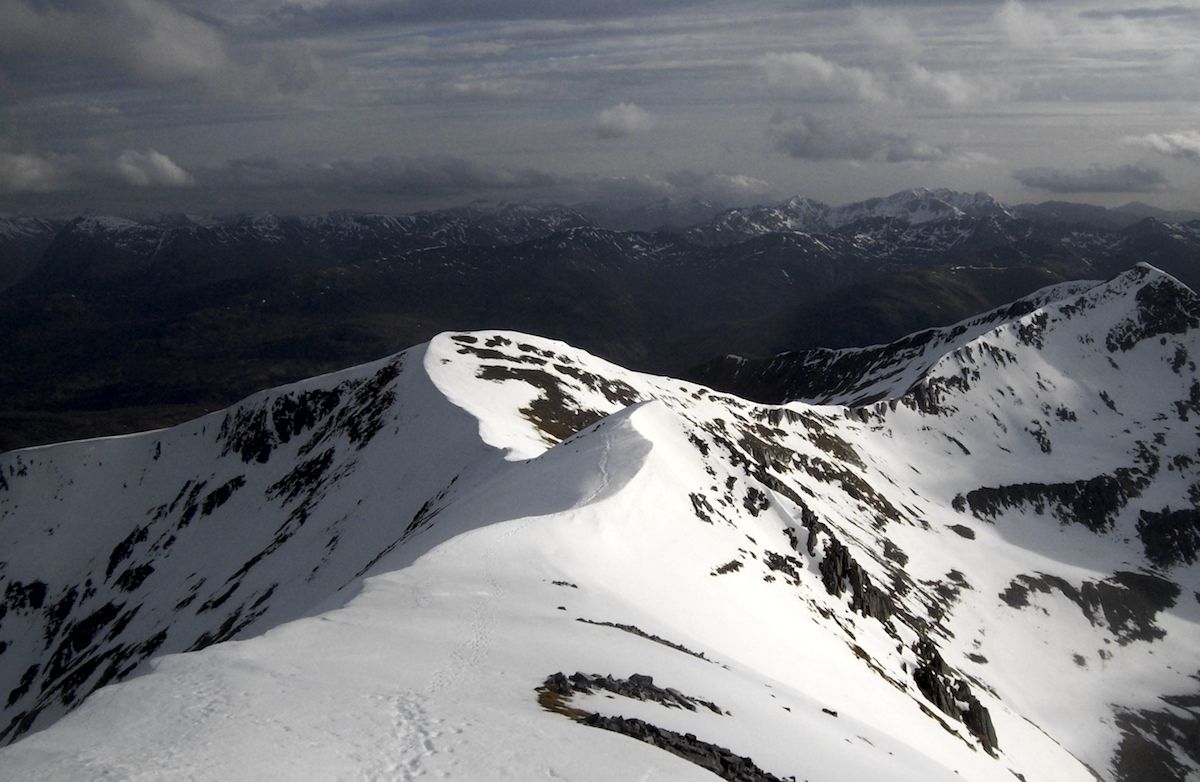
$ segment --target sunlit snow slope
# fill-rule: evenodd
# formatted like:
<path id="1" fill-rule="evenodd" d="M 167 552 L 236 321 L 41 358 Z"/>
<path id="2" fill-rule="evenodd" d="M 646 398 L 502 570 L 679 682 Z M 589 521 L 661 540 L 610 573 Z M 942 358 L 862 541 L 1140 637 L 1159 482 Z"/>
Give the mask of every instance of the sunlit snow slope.
<path id="1" fill-rule="evenodd" d="M 13 452 L 0 456 L 0 735 L 0 779 L 713 779 L 1065 780 L 1188 779 L 1200 775 L 1200 432 L 1200 300 L 1171 278 L 1143 265 L 1103 285 L 1060 289 L 1031 308 L 913 354 L 906 379 L 866 406 L 759 406 L 687 383 L 629 372 L 560 343 L 506 332 L 449 334 L 385 360 L 257 395 L 230 409 L 169 430 Z"/>

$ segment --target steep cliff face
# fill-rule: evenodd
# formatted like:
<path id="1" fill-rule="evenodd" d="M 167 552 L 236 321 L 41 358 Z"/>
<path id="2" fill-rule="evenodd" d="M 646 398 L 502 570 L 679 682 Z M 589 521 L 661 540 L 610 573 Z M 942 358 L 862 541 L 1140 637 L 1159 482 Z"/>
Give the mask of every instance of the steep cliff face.
<path id="1" fill-rule="evenodd" d="M 69 779 L 104 773 L 232 778 L 449 775 L 617 779 L 651 772 L 679 779 L 887 778 L 892 779 L 1164 779 L 1198 772 L 1195 649 L 1199 647 L 1200 380 L 1200 307 L 1193 292 L 1147 266 L 1103 284 L 1059 288 L 948 330 L 869 350 L 828 378 L 827 399 L 856 403 L 760 405 L 681 381 L 631 372 L 558 342 L 507 332 L 450 333 L 385 360 L 256 395 L 227 410 L 170 430 L 7 453 L 0 458 L 0 591 L 0 686 L 4 774 Z"/>

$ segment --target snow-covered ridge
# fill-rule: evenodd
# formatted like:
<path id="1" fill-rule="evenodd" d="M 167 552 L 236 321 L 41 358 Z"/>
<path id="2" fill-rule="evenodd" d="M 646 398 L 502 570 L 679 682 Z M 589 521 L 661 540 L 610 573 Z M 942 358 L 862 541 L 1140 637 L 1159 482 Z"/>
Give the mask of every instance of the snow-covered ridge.
<path id="1" fill-rule="evenodd" d="M 944 356 L 1002 324 L 1036 311 L 1047 304 L 1079 295 L 1100 284 L 1095 281 L 1078 281 L 1049 286 L 1017 301 L 947 327 L 927 329 L 906 336 L 892 343 L 852 349 L 816 349 L 794 353 L 780 354 L 759 371 L 790 377 L 785 394 L 788 399 L 813 404 L 861 405 L 904 395 Z"/>
<path id="2" fill-rule="evenodd" d="M 583 779 L 712 778 L 702 767 L 622 734 L 653 729 L 662 741 L 723 748 L 776 778 L 999 779 L 1151 779 L 1198 772 L 1196 749 L 1170 737 L 1185 715 L 1200 636 L 1196 534 L 1199 315 L 1194 294 L 1159 272 L 1142 267 L 1107 283 L 1045 291 L 1023 305 L 984 315 L 965 331 L 897 349 L 920 381 L 874 405 L 762 406 L 681 381 L 628 371 L 559 342 L 508 332 L 449 333 L 388 359 L 252 396 L 233 408 L 169 430 L 0 455 L 0 533 L 3 537 L 0 696 L 7 692 L 0 777 L 68 779 L 101 775 L 222 779 L 456 776 Z"/>

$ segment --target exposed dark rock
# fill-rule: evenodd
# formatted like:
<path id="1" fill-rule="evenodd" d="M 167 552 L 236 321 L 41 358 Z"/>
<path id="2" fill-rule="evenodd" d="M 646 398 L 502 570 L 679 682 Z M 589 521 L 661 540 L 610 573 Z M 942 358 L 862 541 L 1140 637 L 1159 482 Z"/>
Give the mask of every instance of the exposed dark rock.
<path id="1" fill-rule="evenodd" d="M 218 436 L 225 444 L 223 455 L 234 451 L 245 462 L 267 463 L 274 448 L 311 429 L 316 429 L 315 433 L 300 449 L 300 455 L 306 455 L 334 434 L 341 434 L 361 450 L 381 429 L 383 413 L 395 403 L 395 393 L 388 387 L 401 371 L 404 357 L 400 356 L 383 366 L 369 378 L 347 381 L 333 389 L 276 397 L 269 408 L 265 401 L 254 407 L 243 405 L 224 417 Z"/>
<path id="2" fill-rule="evenodd" d="M 39 671 L 40 666 L 35 664 L 28 667 L 22 676 L 20 682 L 17 687 L 10 691 L 7 699 L 6 706 L 11 707 L 27 693 L 35 680 Z"/>
<path id="3" fill-rule="evenodd" d="M 615 628 L 665 646 L 703 660 L 711 662 L 702 652 L 695 652 L 682 645 L 667 640 L 659 636 L 648 633 L 633 625 L 591 620 L 577 617 L 577 621 L 587 624 Z"/>
<path id="4" fill-rule="evenodd" d="M 738 756 L 726 748 L 698 739 L 694 734 L 682 734 L 655 726 L 640 719 L 592 714 L 579 721 L 583 724 L 623 734 L 668 751 L 711 772 L 721 778 L 733 782 L 784 782 L 784 780 L 757 767 L 750 758 Z"/>
<path id="5" fill-rule="evenodd" d="M 555 363 L 554 370 L 573 378 L 589 389 L 602 393 L 610 403 L 617 404 L 626 407 L 641 401 L 642 397 L 633 387 L 623 381 L 606 378 L 564 363 Z"/>
<path id="6" fill-rule="evenodd" d="M 47 651 L 57 635 L 60 628 L 70 614 L 78 598 L 78 590 L 75 586 L 64 591 L 63 595 L 54 603 L 46 608 L 44 615 L 46 623 L 43 631 L 43 635 Z"/>
<path id="7" fill-rule="evenodd" d="M 313 428 L 333 411 L 341 401 L 341 392 L 339 388 L 325 390 L 319 389 L 281 396 L 275 399 L 271 411 L 271 422 L 279 442 L 286 443 L 300 434 Z"/>
<path id="8" fill-rule="evenodd" d="M 226 452 L 231 451 L 236 452 L 244 462 L 252 462 L 265 463 L 269 460 L 275 440 L 273 431 L 268 425 L 268 415 L 265 409 L 254 409 L 238 408 L 234 413 L 226 415 L 221 428 L 221 437 L 226 441 Z"/>
<path id="9" fill-rule="evenodd" d="M 705 495 L 693 492 L 689 494 L 689 498 L 693 507 L 694 514 L 701 520 L 709 524 L 713 524 L 713 517 L 716 512 Z"/>
<path id="10" fill-rule="evenodd" d="M 335 451 L 334 447 L 329 447 L 318 455 L 298 464 L 286 475 L 267 489 L 267 496 L 288 503 L 296 499 L 300 494 L 304 493 L 311 497 L 320 487 L 326 473 L 332 464 Z"/>
<path id="11" fill-rule="evenodd" d="M 920 662 L 914 669 L 913 678 L 920 692 L 943 713 L 963 723 L 979 740 L 984 749 L 991 755 L 995 755 L 999 745 L 988 709 L 982 705 L 965 680 L 953 676 L 935 644 L 927 638 L 921 638 L 912 647 Z"/>
<path id="12" fill-rule="evenodd" d="M 111 577 L 117 566 L 130 556 L 134 547 L 148 538 L 149 527 L 138 526 L 123 540 L 110 553 L 105 575 L 106 579 Z"/>
<path id="13" fill-rule="evenodd" d="M 1043 484 L 1029 483 L 979 488 L 953 498 L 953 508 L 962 513 L 968 508 L 976 517 L 984 520 L 996 518 L 1003 509 L 1031 507 L 1039 514 L 1049 513 L 1064 523 L 1078 523 L 1096 532 L 1104 532 L 1112 528 L 1116 513 L 1125 506 L 1130 498 L 1138 496 L 1144 485 L 1144 473 L 1138 468 L 1122 468 L 1114 475 L 1101 475 L 1094 478 L 1067 483 Z"/>
<path id="14" fill-rule="evenodd" d="M 710 575 L 722 575 L 734 572 L 740 569 L 744 564 L 739 560 L 735 559 L 717 567 Z"/>
<path id="15" fill-rule="evenodd" d="M 657 702 L 669 708 L 680 708 L 690 711 L 696 711 L 699 705 L 718 715 L 725 714 L 718 706 L 710 701 L 685 695 L 674 688 L 662 688 L 655 685 L 652 676 L 633 673 L 627 680 L 606 675 L 576 673 L 568 677 L 560 672 L 547 678 L 543 685 L 549 691 L 568 697 L 577 692 L 587 694 L 598 689 L 638 700 Z"/>
<path id="16" fill-rule="evenodd" d="M 69 668 L 79 655 L 84 655 L 92 651 L 94 642 L 100 631 L 116 619 L 124 605 L 109 602 L 97 609 L 87 616 L 69 625 L 65 630 L 61 641 L 49 658 L 45 673 L 45 680 L 52 681 L 57 679 Z"/>
<path id="17" fill-rule="evenodd" d="M 599 689 L 642 700 L 652 700 L 669 707 L 694 709 L 699 703 L 717 714 L 723 713 L 715 704 L 686 696 L 674 689 L 657 687 L 649 676 L 634 674 L 627 680 L 604 676 L 575 673 L 569 677 L 560 672 L 550 675 L 539 689 L 539 702 L 546 709 L 563 715 L 585 725 L 623 734 L 665 750 L 732 782 L 784 782 L 784 780 L 757 767 L 749 758 L 738 756 L 727 749 L 699 739 L 694 735 L 665 730 L 639 719 L 602 715 L 571 707 L 568 700 L 576 693 L 588 693 Z"/>
<path id="18" fill-rule="evenodd" d="M 125 592 L 131 592 L 137 589 L 154 571 L 153 565 L 147 563 L 142 565 L 130 568 L 126 570 L 118 577 L 114 583 L 115 586 Z"/>
<path id="19" fill-rule="evenodd" d="M 201 506 L 201 515 L 208 516 L 216 509 L 222 505 L 239 489 L 245 485 L 245 477 L 240 475 L 231 479 L 221 486 L 209 493 L 204 499 Z"/>
<path id="20" fill-rule="evenodd" d="M 798 584 L 800 579 L 800 572 L 803 568 L 803 563 L 794 557 L 780 554 L 768 550 L 763 553 L 763 561 L 768 569 L 788 576 L 792 584 Z"/>
<path id="21" fill-rule="evenodd" d="M 1186 695 L 1167 695 L 1160 698 L 1164 705 L 1156 709 L 1116 709 L 1114 722 L 1122 732 L 1122 739 L 1114 756 L 1112 765 L 1120 782 L 1137 782 L 1153 780 L 1190 780 L 1195 768 L 1200 766 L 1200 692 Z M 1200 673 L 1192 677 L 1200 681 Z"/>
<path id="22" fill-rule="evenodd" d="M 850 606 L 851 610 L 887 623 L 895 609 L 892 600 L 884 591 L 873 585 L 869 574 L 859 566 L 848 550 L 828 529 L 821 529 L 828 538 L 819 566 L 823 583 L 828 593 L 835 596 L 843 595 L 848 585 L 851 593 Z M 815 547 L 813 535 L 816 525 L 810 527 L 810 543 Z"/>
<path id="23" fill-rule="evenodd" d="M 1137 525 L 1138 536 L 1142 542 L 1146 556 L 1155 566 L 1165 568 L 1180 564 L 1193 564 L 1200 553 L 1200 508 L 1188 508 L 1177 510 L 1164 509 L 1160 512 L 1142 510 Z"/>
<path id="24" fill-rule="evenodd" d="M 354 389 L 351 403 L 342 407 L 336 417 L 336 429 L 347 436 L 350 441 L 360 449 L 370 442 L 383 426 L 383 415 L 395 402 L 395 392 L 388 387 L 399 375 L 403 365 L 403 355 L 382 366 L 371 378 L 360 384 Z"/>
<path id="25" fill-rule="evenodd" d="M 17 581 L 10 581 L 5 588 L 4 608 L 14 610 L 40 610 L 47 594 L 47 585 L 40 581 L 34 581 L 27 584 Z"/>
<path id="26" fill-rule="evenodd" d="M 1110 351 L 1128 351 L 1141 341 L 1163 335 L 1181 334 L 1188 330 L 1200 327 L 1200 297 L 1182 285 L 1164 277 L 1142 286 L 1135 295 L 1138 308 L 1136 320 L 1128 319 L 1114 326 L 1106 337 L 1106 345 Z"/>
<path id="27" fill-rule="evenodd" d="M 974 540 L 976 537 L 974 530 L 964 525 L 958 524 L 948 525 L 949 529 L 965 539 Z"/>
<path id="28" fill-rule="evenodd" d="M 743 503 L 746 508 L 753 516 L 757 516 L 763 511 L 769 508 L 770 503 L 766 495 L 753 486 L 747 488 Z"/>
<path id="29" fill-rule="evenodd" d="M 207 481 L 201 481 L 192 485 L 180 512 L 180 517 L 177 525 L 177 529 L 182 529 L 189 525 L 200 509 L 199 501 L 199 496 L 204 487 L 207 485 Z M 171 503 L 173 508 L 175 503 Z"/>
<path id="30" fill-rule="evenodd" d="M 999 597 L 1014 608 L 1023 608 L 1029 605 L 1028 595 L 1031 591 L 1046 594 L 1056 590 L 1077 605 L 1088 620 L 1094 625 L 1107 627 L 1121 645 L 1136 641 L 1153 641 L 1163 637 L 1166 632 L 1156 625 L 1157 614 L 1175 605 L 1181 590 L 1177 585 L 1153 574 L 1119 571 L 1101 582 L 1085 581 L 1078 588 L 1060 577 L 1044 574 L 1017 576 Z"/>
<path id="31" fill-rule="evenodd" d="M 605 417 L 603 412 L 582 408 L 557 376 L 544 370 L 491 364 L 481 366 L 477 372 L 479 379 L 498 381 L 515 380 L 529 385 L 541 391 L 541 395 L 519 411 L 543 433 L 550 442 L 557 443 L 583 430 Z"/>

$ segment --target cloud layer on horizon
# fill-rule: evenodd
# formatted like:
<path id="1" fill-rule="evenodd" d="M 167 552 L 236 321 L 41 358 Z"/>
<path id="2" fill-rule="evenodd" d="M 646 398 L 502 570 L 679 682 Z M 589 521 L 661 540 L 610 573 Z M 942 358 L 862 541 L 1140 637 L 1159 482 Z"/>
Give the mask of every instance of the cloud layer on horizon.
<path id="1" fill-rule="evenodd" d="M 227 161 L 271 157 L 291 172 L 303 171 L 311 202 L 337 208 L 350 176 L 374 193 L 383 181 L 406 181 L 405 194 L 443 198 L 438 176 L 466 184 L 457 193 L 527 192 L 519 172 L 538 172 L 558 182 L 648 177 L 665 182 L 670 172 L 714 170 L 836 202 L 925 184 L 993 191 L 1011 201 L 1056 187 L 1102 200 L 1152 191 L 1185 207 L 1200 200 L 1200 165 L 1155 169 L 1154 160 L 1200 161 L 1200 115 L 1187 107 L 1200 105 L 1200 10 L 1133 0 L 1066 0 L 1060 3 L 969 0 L 879 0 L 862 4 L 749 0 L 733 8 L 706 0 L 565 4 L 548 0 L 419 0 L 403 3 L 368 0 L 100 0 L 88 3 L 0 0 L 0 182 L 8 208 L 23 208 L 18 193 L 37 195 L 88 191 L 102 209 L 105 185 L 138 192 L 171 187 L 177 200 L 199 195 Z M 435 173 L 424 161 L 470 161 L 478 175 Z M 332 162 L 375 160 L 408 161 L 395 171 Z M 231 180 L 229 197 L 262 195 Z M 513 173 L 498 180 L 482 171 Z"/>
<path id="2" fill-rule="evenodd" d="M 1104 193 L 1146 193 L 1160 190 L 1168 184 L 1167 178 L 1161 170 L 1143 165 L 1128 164 L 1115 166 L 1104 166 L 1094 165 L 1082 170 L 1072 170 L 1049 167 L 1021 169 L 1014 172 L 1013 176 L 1027 188 L 1059 194 Z"/>

